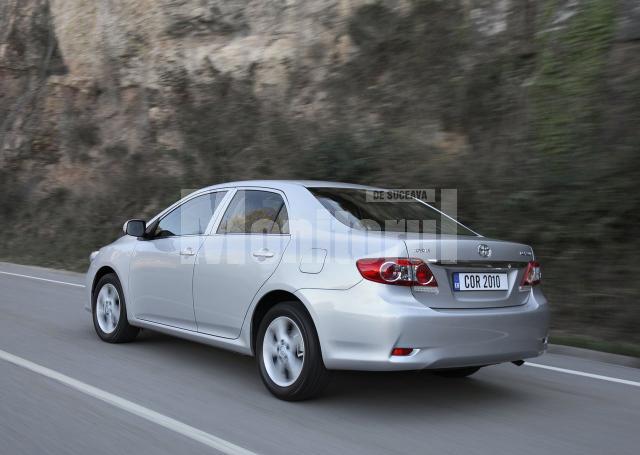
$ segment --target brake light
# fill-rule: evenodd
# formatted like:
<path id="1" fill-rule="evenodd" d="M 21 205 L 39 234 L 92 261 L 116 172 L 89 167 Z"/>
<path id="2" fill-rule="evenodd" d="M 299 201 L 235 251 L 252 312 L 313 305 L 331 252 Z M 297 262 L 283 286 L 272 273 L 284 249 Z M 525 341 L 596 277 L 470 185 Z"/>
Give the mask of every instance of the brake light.
<path id="1" fill-rule="evenodd" d="M 368 280 L 381 283 L 404 286 L 411 286 L 437 288 L 438 284 L 433 274 L 425 262 L 416 258 L 367 258 L 358 260 L 356 264 L 358 269 L 363 277 Z"/>
<path id="2" fill-rule="evenodd" d="M 540 264 L 536 261 L 530 261 L 527 266 L 521 283 L 521 287 L 538 285 L 541 281 L 542 276 L 541 272 L 541 268 Z"/>

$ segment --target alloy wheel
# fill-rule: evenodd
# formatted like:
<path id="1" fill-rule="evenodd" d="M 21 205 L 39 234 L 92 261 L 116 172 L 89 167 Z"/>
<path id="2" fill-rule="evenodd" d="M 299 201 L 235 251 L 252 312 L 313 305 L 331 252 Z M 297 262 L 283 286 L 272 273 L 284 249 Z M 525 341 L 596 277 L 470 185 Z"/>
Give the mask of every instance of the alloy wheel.
<path id="1" fill-rule="evenodd" d="M 115 286 L 110 283 L 106 283 L 99 291 L 96 301 L 96 318 L 99 326 L 102 331 L 107 334 L 113 333 L 118 325 L 121 310 L 120 305 L 120 296 Z"/>
<path id="2" fill-rule="evenodd" d="M 287 387 L 293 384 L 301 374 L 304 363 L 305 346 L 301 330 L 293 320 L 285 316 L 279 316 L 270 323 L 265 332 L 263 344 L 263 360 L 266 371 L 272 381 L 280 387 Z"/>

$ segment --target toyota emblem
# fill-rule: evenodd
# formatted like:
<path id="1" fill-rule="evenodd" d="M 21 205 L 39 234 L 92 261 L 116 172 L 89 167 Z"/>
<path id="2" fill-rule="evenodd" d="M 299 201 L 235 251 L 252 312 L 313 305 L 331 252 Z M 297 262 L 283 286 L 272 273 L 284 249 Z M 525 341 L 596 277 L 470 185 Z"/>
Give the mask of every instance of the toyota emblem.
<path id="1" fill-rule="evenodd" d="M 483 257 L 487 258 L 491 256 L 491 249 L 488 245 L 484 244 L 480 244 L 478 247 L 478 254 L 482 257 Z"/>

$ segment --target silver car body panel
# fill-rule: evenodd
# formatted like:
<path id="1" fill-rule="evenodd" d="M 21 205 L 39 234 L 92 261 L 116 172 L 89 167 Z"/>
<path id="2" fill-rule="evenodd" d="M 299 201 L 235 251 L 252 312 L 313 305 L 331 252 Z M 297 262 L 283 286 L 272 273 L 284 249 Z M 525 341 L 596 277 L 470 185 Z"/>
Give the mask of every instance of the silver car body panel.
<path id="1" fill-rule="evenodd" d="M 274 291 L 285 291 L 295 296 L 308 311 L 316 326 L 325 365 L 331 369 L 393 370 L 454 367 L 491 364 L 533 357 L 544 353 L 549 322 L 548 305 L 539 286 L 521 289 L 519 285 L 527 262 L 534 258 L 530 246 L 481 237 L 384 233 L 351 229 L 334 218 L 306 188 L 313 187 L 380 189 L 364 186 L 329 182 L 268 180 L 230 183 L 203 188 L 180 200 L 149 220 L 149 224 L 191 198 L 207 192 L 225 190 L 229 192 L 215 212 L 204 235 L 173 238 L 172 250 L 179 250 L 188 243 L 198 253 L 183 262 L 164 265 L 157 257 L 138 262 L 140 252 L 155 241 L 144 241 L 126 235 L 101 249 L 91 262 L 86 278 L 87 288 L 86 309 L 90 311 L 91 292 L 98 272 L 108 266 L 119 276 L 127 303 L 127 316 L 131 324 L 246 354 L 252 355 L 252 315 L 263 297 Z M 290 235 L 217 235 L 217 226 L 237 189 L 263 189 L 280 193 L 285 198 L 289 219 Z M 356 259 L 372 257 L 415 257 L 427 262 L 439 284 L 437 293 L 418 292 L 409 287 L 393 286 L 364 280 L 355 266 Z M 509 276 L 509 290 L 456 293 L 452 291 L 451 278 L 455 271 L 500 270 Z M 150 305 L 171 305 L 176 300 L 183 302 L 181 317 L 161 317 L 149 314 Z M 223 245 L 230 247 L 246 261 L 224 268 L 216 257 Z M 141 290 L 136 288 L 141 274 L 153 274 L 154 267 L 160 267 L 160 273 Z M 415 351 L 408 357 L 391 357 L 393 347 L 412 347 Z M 265 247 L 276 254 L 269 258 L 254 258 L 251 253 Z M 491 257 L 483 258 L 477 254 L 480 243 L 491 248 Z M 188 290 L 189 274 L 192 278 L 192 296 Z M 451 262 L 453 251 L 457 262 Z"/>

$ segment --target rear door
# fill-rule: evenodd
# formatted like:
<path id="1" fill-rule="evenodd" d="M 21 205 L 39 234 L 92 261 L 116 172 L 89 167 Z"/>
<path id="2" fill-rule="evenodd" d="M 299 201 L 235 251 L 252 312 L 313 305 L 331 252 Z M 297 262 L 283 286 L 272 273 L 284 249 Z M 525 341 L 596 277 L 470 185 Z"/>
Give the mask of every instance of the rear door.
<path id="1" fill-rule="evenodd" d="M 415 238 L 405 240 L 409 256 L 421 259 L 427 263 L 438 283 L 437 293 L 424 289 L 412 288 L 414 296 L 422 303 L 432 308 L 485 308 L 514 306 L 526 304 L 529 293 L 524 289 L 519 289 L 528 261 L 534 258 L 531 248 L 522 244 L 488 239 L 481 237 L 442 235 L 416 235 Z"/>
<path id="2" fill-rule="evenodd" d="M 196 260 L 193 283 L 194 297 L 194 308 L 198 331 L 209 334 L 229 338 L 237 338 L 249 306 L 258 290 L 274 272 L 290 239 L 288 220 L 288 211 L 284 194 L 275 190 L 248 188 L 237 190 L 215 231 L 206 238 Z"/>

